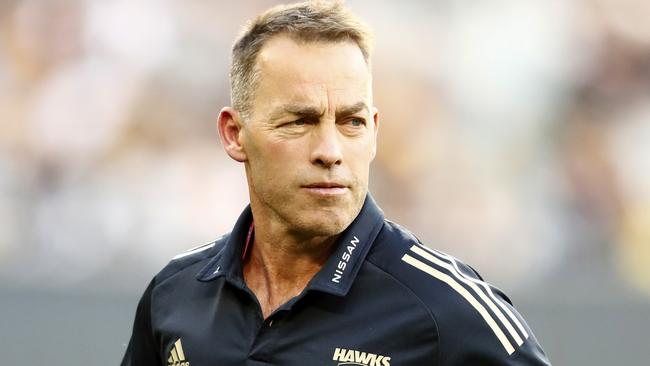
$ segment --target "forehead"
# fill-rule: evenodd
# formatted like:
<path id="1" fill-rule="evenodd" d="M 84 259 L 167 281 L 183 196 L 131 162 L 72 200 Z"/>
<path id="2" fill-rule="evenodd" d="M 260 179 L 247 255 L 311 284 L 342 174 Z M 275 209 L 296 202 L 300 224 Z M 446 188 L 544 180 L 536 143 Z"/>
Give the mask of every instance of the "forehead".
<path id="1" fill-rule="evenodd" d="M 359 98 L 364 99 L 369 97 L 371 78 L 369 69 L 359 48 L 353 41 L 331 42 L 322 41 L 312 42 L 296 41 L 285 35 L 280 35 L 270 39 L 264 46 L 258 55 L 257 66 L 260 78 L 257 90 L 256 104 L 267 102 L 271 99 L 307 100 L 321 97 L 325 94 L 329 98 L 333 97 L 337 99 Z"/>

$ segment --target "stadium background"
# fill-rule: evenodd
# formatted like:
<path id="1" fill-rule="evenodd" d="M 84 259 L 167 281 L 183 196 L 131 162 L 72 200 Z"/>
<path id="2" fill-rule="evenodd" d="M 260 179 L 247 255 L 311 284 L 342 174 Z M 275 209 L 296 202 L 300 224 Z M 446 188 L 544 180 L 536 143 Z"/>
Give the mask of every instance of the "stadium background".
<path id="1" fill-rule="evenodd" d="M 408 226 L 427 244 L 464 259 L 509 295 L 530 323 L 555 365 L 648 365 L 650 317 L 650 21 L 650 2 L 603 0 L 365 1 L 348 2 L 376 30 L 376 52 L 373 59 L 375 96 L 381 119 L 378 155 L 373 168 L 371 190 L 389 218 Z M 271 5 L 272 1 L 4 0 L 0 2 L 0 356 L 4 365 L 117 365 L 128 341 L 137 299 L 151 277 L 175 254 L 228 232 L 247 200 L 242 167 L 229 160 L 220 148 L 215 127 L 217 112 L 229 101 L 227 74 L 230 45 L 244 21 Z"/>

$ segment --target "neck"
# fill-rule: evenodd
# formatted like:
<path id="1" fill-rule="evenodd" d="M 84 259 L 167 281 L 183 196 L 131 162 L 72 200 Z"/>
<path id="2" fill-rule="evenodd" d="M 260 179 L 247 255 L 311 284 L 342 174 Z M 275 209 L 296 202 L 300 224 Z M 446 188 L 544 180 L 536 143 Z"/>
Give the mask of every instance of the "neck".
<path id="1" fill-rule="evenodd" d="M 334 250 L 338 236 L 308 236 L 293 234 L 277 225 L 256 218 L 255 225 L 254 239 L 244 261 L 244 278 L 248 286 L 256 296 L 262 308 L 262 312 L 265 318 L 274 310 L 289 300 L 302 292 L 307 284 L 322 267 Z"/>
<path id="2" fill-rule="evenodd" d="M 297 237 L 289 235 L 273 235 L 255 222 L 255 238 L 244 266 L 259 267 L 269 274 L 273 280 L 285 280 L 294 282 L 298 279 L 304 277 L 313 277 L 328 259 L 334 249 L 337 237 Z"/>

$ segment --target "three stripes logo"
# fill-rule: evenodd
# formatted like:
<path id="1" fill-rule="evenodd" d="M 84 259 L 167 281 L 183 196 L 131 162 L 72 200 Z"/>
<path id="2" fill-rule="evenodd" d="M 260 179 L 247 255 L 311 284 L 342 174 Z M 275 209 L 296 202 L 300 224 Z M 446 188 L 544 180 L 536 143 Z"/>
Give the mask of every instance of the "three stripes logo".
<path id="1" fill-rule="evenodd" d="M 170 352 L 170 355 L 168 359 L 168 366 L 190 366 L 190 362 L 186 361 L 180 337 L 174 344 Z"/>
<path id="2" fill-rule="evenodd" d="M 410 265 L 447 284 L 467 301 L 480 315 L 501 343 L 508 354 L 512 354 L 529 336 L 518 317 L 495 295 L 488 284 L 462 272 L 454 258 L 445 254 L 420 245 L 413 245 L 408 253 L 403 256 L 402 260 Z M 416 258 L 410 254 L 415 254 L 422 259 Z"/>

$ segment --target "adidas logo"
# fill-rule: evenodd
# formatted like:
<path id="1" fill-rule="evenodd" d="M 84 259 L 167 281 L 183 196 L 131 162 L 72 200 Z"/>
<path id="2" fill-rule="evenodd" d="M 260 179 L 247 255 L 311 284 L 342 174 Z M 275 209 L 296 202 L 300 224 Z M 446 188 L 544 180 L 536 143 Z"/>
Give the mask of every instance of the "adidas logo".
<path id="1" fill-rule="evenodd" d="M 350 349 L 336 348 L 334 352 L 333 359 L 334 361 L 338 361 L 337 366 L 351 365 L 372 366 L 390 366 L 391 357 L 353 350 Z"/>
<path id="2" fill-rule="evenodd" d="M 168 366 L 190 366 L 190 362 L 186 361 L 180 338 L 174 343 L 174 345 L 171 350 L 170 355 L 168 359 Z"/>

